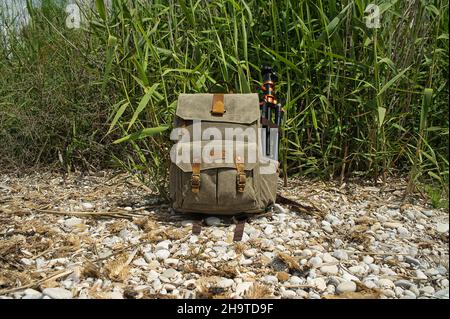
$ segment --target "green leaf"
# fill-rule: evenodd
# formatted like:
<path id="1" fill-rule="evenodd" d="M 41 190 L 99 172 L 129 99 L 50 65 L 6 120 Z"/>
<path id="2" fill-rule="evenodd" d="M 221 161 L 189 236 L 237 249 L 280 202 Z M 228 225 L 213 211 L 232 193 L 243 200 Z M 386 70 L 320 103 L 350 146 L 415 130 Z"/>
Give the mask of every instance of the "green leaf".
<path id="1" fill-rule="evenodd" d="M 150 87 L 144 96 L 141 100 L 129 123 L 128 127 L 128 131 L 133 124 L 134 124 L 137 119 L 139 115 L 144 109 L 147 105 L 150 99 L 154 93 L 159 84 L 160 83 L 156 83 L 151 87 Z"/>
<path id="2" fill-rule="evenodd" d="M 106 10 L 105 5 L 103 0 L 95 0 L 96 8 L 100 16 L 103 20 L 106 20 Z"/>
<path id="3" fill-rule="evenodd" d="M 121 138 L 114 141 L 113 144 L 116 144 L 121 143 L 127 141 L 133 141 L 141 139 L 146 137 L 155 135 L 160 133 L 168 129 L 170 127 L 166 126 L 159 126 L 161 127 L 147 128 L 143 129 L 139 131 L 125 136 Z"/>
<path id="4" fill-rule="evenodd" d="M 126 109 L 129 104 L 130 103 L 126 102 L 121 106 L 120 107 L 116 113 L 114 118 L 111 123 L 110 127 L 107 133 L 108 134 L 110 133 Z"/>
<path id="5" fill-rule="evenodd" d="M 410 67 L 409 67 L 405 69 L 392 78 L 391 80 L 386 83 L 378 93 L 377 95 L 379 96 L 380 95 L 392 86 L 398 79 L 404 75 L 404 73 L 408 71 Z"/>
<path id="6" fill-rule="evenodd" d="M 382 107 L 378 107 L 378 127 L 381 128 L 381 127 L 384 122 L 385 117 L 386 113 L 386 108 Z"/>
<path id="7" fill-rule="evenodd" d="M 347 6 L 343 8 L 339 14 L 330 21 L 330 22 L 322 32 L 317 40 L 314 44 L 314 48 L 315 48 L 326 39 L 328 39 L 341 24 L 344 20 L 345 15 L 347 11 L 353 4 L 351 1 Z"/>
<path id="8" fill-rule="evenodd" d="M 433 178 L 441 182 L 442 180 L 442 178 L 433 172 L 432 171 L 428 171 L 428 175 Z"/>
<path id="9" fill-rule="evenodd" d="M 426 126 L 427 126 L 427 122 L 428 112 L 432 102 L 433 89 L 429 88 L 425 88 L 423 98 L 421 111 L 420 116 L 420 129 L 421 135 Z"/>
<path id="10" fill-rule="evenodd" d="M 164 76 L 168 74 L 169 73 L 173 72 L 188 73 L 188 74 L 195 73 L 199 73 L 197 72 L 192 71 L 194 70 L 188 69 L 169 69 L 165 70 L 162 74 L 162 76 Z"/>

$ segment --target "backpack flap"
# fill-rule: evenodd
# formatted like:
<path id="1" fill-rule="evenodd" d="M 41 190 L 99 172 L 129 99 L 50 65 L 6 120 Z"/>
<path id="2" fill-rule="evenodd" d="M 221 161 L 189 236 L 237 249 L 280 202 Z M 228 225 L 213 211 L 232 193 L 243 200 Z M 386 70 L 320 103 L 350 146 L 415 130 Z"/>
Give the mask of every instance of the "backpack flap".
<path id="1" fill-rule="evenodd" d="M 260 117 L 259 98 L 257 94 L 180 94 L 177 105 L 176 116 L 185 120 L 196 120 L 218 122 L 223 122 L 245 124 L 250 124 L 258 121 Z"/>

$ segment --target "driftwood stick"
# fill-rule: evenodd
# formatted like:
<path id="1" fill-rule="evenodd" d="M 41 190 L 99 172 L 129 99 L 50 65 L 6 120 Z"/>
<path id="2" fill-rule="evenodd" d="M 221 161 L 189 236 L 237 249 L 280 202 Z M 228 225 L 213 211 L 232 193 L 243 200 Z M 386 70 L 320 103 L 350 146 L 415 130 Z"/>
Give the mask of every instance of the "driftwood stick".
<path id="1" fill-rule="evenodd" d="M 15 292 L 29 288 L 36 287 L 45 282 L 59 278 L 63 277 L 72 273 L 74 271 L 72 270 L 61 270 L 45 278 L 38 281 L 33 282 L 29 284 L 14 288 L 0 290 L 0 295 L 2 295 Z"/>

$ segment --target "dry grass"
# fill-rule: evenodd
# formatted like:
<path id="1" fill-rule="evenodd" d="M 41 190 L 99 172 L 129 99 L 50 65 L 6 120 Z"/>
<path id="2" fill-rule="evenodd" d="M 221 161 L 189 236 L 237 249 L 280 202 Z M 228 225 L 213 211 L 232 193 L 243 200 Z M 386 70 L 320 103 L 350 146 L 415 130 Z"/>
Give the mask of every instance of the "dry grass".
<path id="1" fill-rule="evenodd" d="M 104 267 L 106 274 L 110 280 L 119 282 L 123 282 L 128 278 L 129 274 L 129 269 L 127 261 L 128 261 L 128 255 L 124 254 L 123 254 L 121 255 L 120 255 L 114 259 L 106 263 L 105 267 Z"/>
<path id="2" fill-rule="evenodd" d="M 290 271 L 291 270 L 303 271 L 303 269 L 295 258 L 284 253 L 279 253 L 277 256 L 287 267 Z"/>
<path id="3" fill-rule="evenodd" d="M 271 298 L 273 294 L 271 289 L 267 286 L 262 284 L 254 283 L 246 292 L 244 296 L 245 299 L 266 299 Z"/>

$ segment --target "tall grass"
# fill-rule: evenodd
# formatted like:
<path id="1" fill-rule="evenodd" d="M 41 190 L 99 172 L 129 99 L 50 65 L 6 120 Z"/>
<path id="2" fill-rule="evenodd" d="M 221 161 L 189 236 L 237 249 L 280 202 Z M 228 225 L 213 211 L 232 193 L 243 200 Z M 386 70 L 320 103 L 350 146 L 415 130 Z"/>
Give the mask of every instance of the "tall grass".
<path id="1" fill-rule="evenodd" d="M 284 175 L 305 175 L 345 180 L 349 176 L 362 176 L 383 182 L 390 174 L 409 174 L 411 190 L 422 182 L 437 186 L 448 197 L 448 47 L 448 2 L 441 0 L 378 1 L 358 0 L 327 1 L 297 0 L 219 0 L 215 1 L 169 0 L 144 1 L 110 0 L 110 7 L 101 0 L 96 0 L 94 7 L 82 7 L 90 23 L 82 33 L 100 43 L 93 51 L 101 51 L 104 56 L 100 81 L 101 94 L 95 97 L 96 101 L 112 101 L 106 136 L 115 134 L 123 137 L 118 145 L 127 145 L 133 149 L 126 156 L 116 155 L 116 161 L 129 170 L 137 172 L 164 192 L 169 143 L 168 134 L 179 94 L 213 91 L 236 92 L 255 92 L 260 83 L 259 65 L 272 64 L 279 73 L 278 93 L 285 102 L 285 120 L 282 133 L 281 163 Z M 381 25 L 379 29 L 367 28 L 364 10 L 372 1 L 380 7 Z M 112 91 L 117 98 L 109 99 Z"/>
<path id="2" fill-rule="evenodd" d="M 262 64 L 274 64 L 279 74 L 278 91 L 285 101 L 285 119 L 281 155 L 284 173 L 329 177 L 363 175 L 384 180 L 388 174 L 407 172 L 414 167 L 414 180 L 423 172 L 443 186 L 448 179 L 448 3 L 444 1 L 378 1 L 381 11 L 381 29 L 370 29 L 365 26 L 364 11 L 370 1 L 196 1 L 155 1 L 150 5 L 144 1 L 114 0 L 110 11 L 103 8 L 102 1 L 96 1 L 97 9 L 92 17 L 93 32 L 104 41 L 103 46 L 109 50 L 108 70 L 105 80 L 122 88 L 123 101 L 114 108 L 115 116 L 111 129 L 126 135 L 146 128 L 170 125 L 178 93 L 206 92 L 216 85 L 223 85 L 223 91 L 244 92 L 254 91 L 260 80 L 258 67 Z M 133 143 L 141 163 L 128 159 L 128 166 L 153 170 L 162 164 L 167 145 L 165 137 L 153 136 Z"/>
<path id="3" fill-rule="evenodd" d="M 29 167 L 38 164 L 50 165 L 70 170 L 76 167 L 86 169 L 102 166 L 106 163 L 110 164 L 109 141 L 103 139 L 106 131 L 110 105 L 116 94 L 110 90 L 105 98 L 99 99 L 101 85 L 94 85 L 102 77 L 104 56 L 97 40 L 80 30 L 67 30 L 65 24 L 64 1 L 59 1 L 59 6 L 53 1 L 41 1 L 42 6 L 32 6 L 31 1 L 10 0 L 5 4 L 1 3 L 0 20 L 0 44 L 0 170 L 4 168 Z M 18 24 L 19 19 L 29 13 L 29 24 Z"/>

